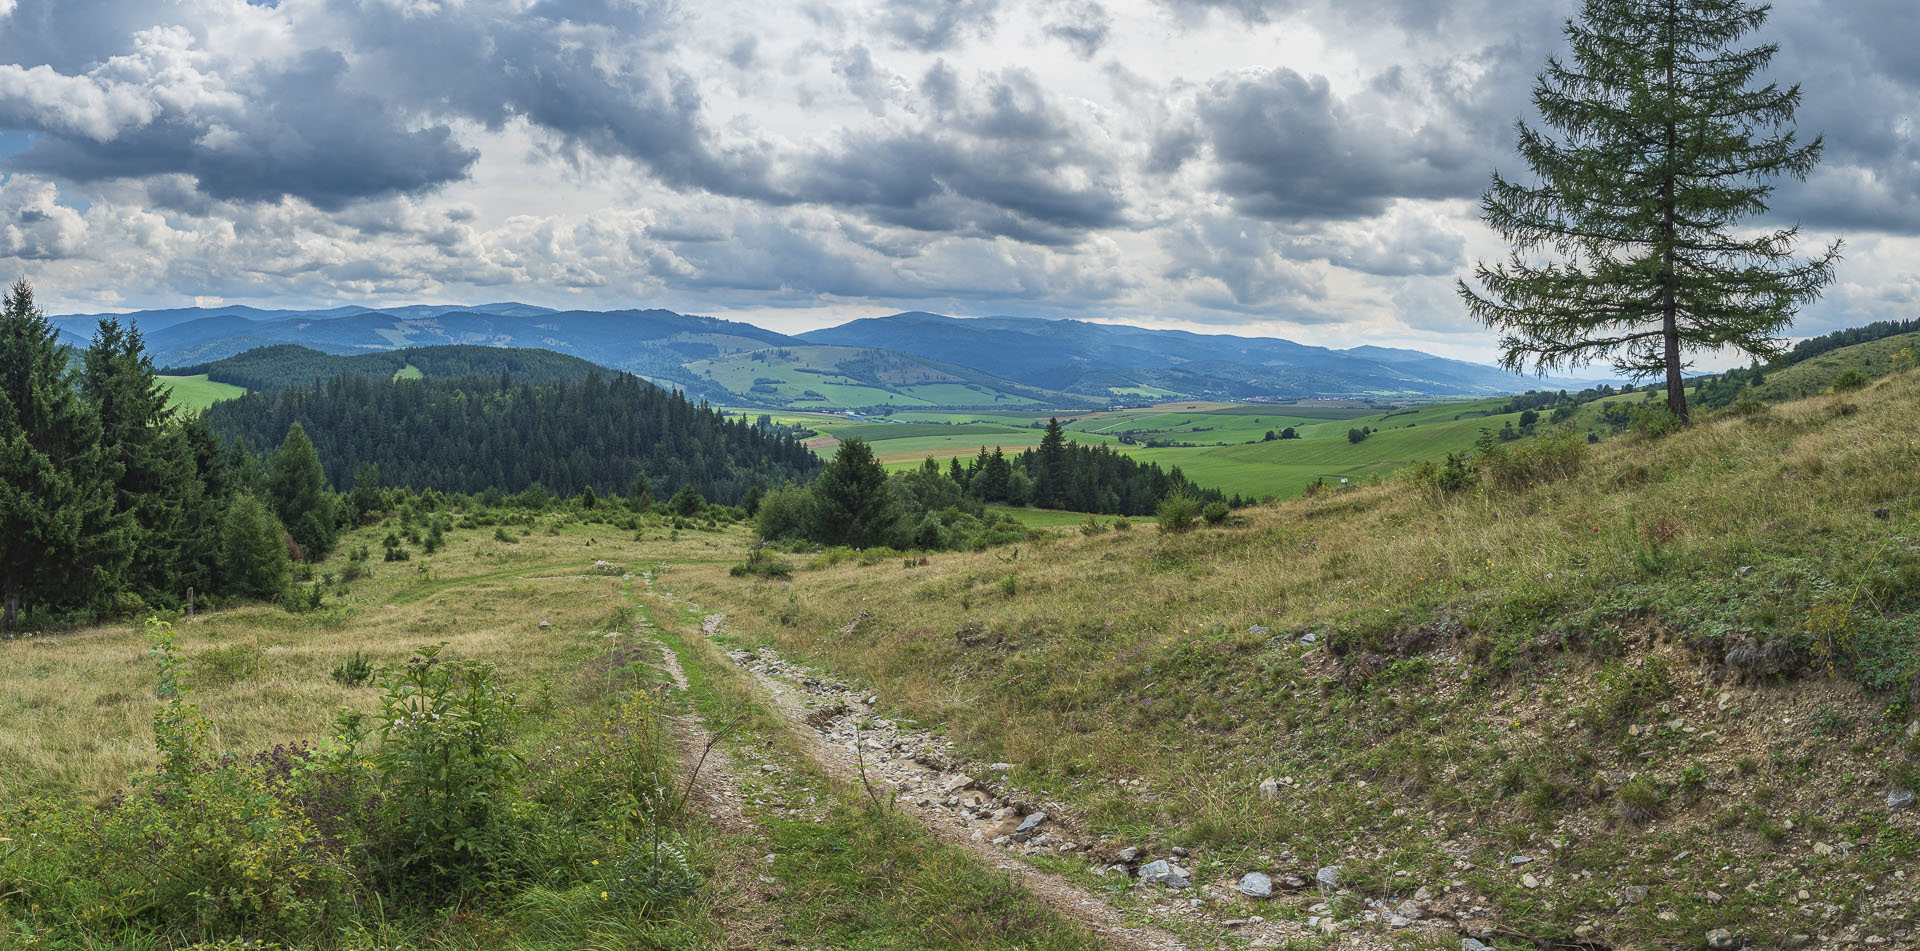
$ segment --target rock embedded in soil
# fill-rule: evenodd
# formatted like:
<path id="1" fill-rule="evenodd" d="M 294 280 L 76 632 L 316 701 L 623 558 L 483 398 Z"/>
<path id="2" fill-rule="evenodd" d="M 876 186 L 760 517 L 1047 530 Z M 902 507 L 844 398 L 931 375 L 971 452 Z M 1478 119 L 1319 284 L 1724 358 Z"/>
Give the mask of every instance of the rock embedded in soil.
<path id="1" fill-rule="evenodd" d="M 1892 809 L 1903 809 L 1914 808 L 1916 801 L 1916 792 L 1912 789 L 1899 789 L 1889 792 L 1887 799 L 1887 806 Z"/>
<path id="2" fill-rule="evenodd" d="M 1319 869 L 1316 875 L 1316 879 L 1320 889 L 1324 893 L 1331 893 L 1338 888 L 1341 868 L 1337 866 L 1326 866 Z"/>
<path id="3" fill-rule="evenodd" d="M 1280 784 L 1277 778 L 1269 777 L 1259 782 L 1258 793 L 1261 798 L 1273 799 L 1279 797 Z"/>
<path id="4" fill-rule="evenodd" d="M 1729 930 L 1722 928 L 1707 932 L 1705 936 L 1707 947 L 1713 951 L 1734 951 L 1742 946 L 1742 942 Z"/>
<path id="5" fill-rule="evenodd" d="M 1164 859 L 1159 859 L 1142 866 L 1138 873 L 1140 881 L 1158 883 L 1173 888 L 1185 888 L 1191 885 L 1188 871 Z"/>
<path id="6" fill-rule="evenodd" d="M 1260 872 L 1249 872 L 1241 877 L 1235 886 L 1235 890 L 1242 895 L 1252 898 L 1263 899 L 1271 897 L 1273 890 L 1273 883 L 1269 876 Z"/>

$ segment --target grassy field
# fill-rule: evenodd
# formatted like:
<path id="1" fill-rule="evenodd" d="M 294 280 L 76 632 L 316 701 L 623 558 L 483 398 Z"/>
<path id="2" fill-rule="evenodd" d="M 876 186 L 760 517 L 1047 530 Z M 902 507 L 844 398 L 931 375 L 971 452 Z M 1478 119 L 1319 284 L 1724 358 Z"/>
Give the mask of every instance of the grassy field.
<path id="1" fill-rule="evenodd" d="M 1243 869 L 1304 876 L 1332 864 L 1358 897 L 1393 905 L 1421 889 L 1430 907 L 1497 920 L 1509 946 L 1703 947 L 1706 932 L 1726 927 L 1760 947 L 1789 947 L 1806 932 L 1896 946 L 1920 943 L 1911 865 L 1920 859 L 1920 820 L 1889 805 L 1889 792 L 1920 783 L 1920 639 L 1920 373 L 1908 372 L 1858 391 L 1708 420 L 1672 438 L 1574 442 L 1575 471 L 1495 466 L 1454 495 L 1396 480 L 1284 502 L 1187 535 L 1064 532 L 1021 552 L 942 555 L 920 568 L 889 560 L 800 571 L 791 583 L 739 582 L 717 568 L 688 568 L 686 590 L 741 619 L 742 635 L 850 678 L 918 722 L 939 724 L 974 757 L 1014 764 L 1013 781 L 1039 800 L 1059 802 L 1115 846 L 1186 847 L 1206 869 L 1197 880 L 1225 890 Z M 1485 421 L 1430 418 L 1406 433 Z M 1302 914 L 1314 897 L 1269 914 Z"/>
<path id="2" fill-rule="evenodd" d="M 853 407 L 919 407 L 949 405 L 1037 406 L 1041 403 L 1029 395 L 981 382 L 982 377 L 960 368 L 944 368 L 912 356 L 870 349 L 828 346 L 794 346 L 740 353 L 687 364 L 685 370 L 743 396 L 796 409 L 835 409 Z"/>
<path id="3" fill-rule="evenodd" d="M 1084 514 L 1055 510 L 998 505 L 989 507 L 991 512 L 1001 512 L 1009 515 L 1029 528 L 1078 528 L 1088 523 L 1088 516 Z M 1109 528 L 1123 520 L 1129 523 L 1129 527 L 1138 526 L 1151 526 L 1156 522 L 1155 518 L 1148 516 L 1125 517 L 1119 516 L 1099 516 L 1094 521 Z"/>
<path id="4" fill-rule="evenodd" d="M 655 571 L 731 561 L 747 541 L 738 528 L 680 532 L 649 518 L 639 535 L 560 512 L 513 523 L 510 542 L 483 526 L 454 530 L 440 553 L 371 566 L 372 577 L 328 583 L 322 609 L 300 615 L 272 605 L 239 604 L 178 621 L 181 684 L 208 721 L 210 746 L 244 764 L 263 749 L 327 742 L 341 709 L 373 713 L 382 701 L 380 687 L 342 683 L 332 672 L 357 657 L 394 670 L 425 645 L 444 644 L 441 657 L 491 663 L 513 699 L 517 746 L 540 810 L 573 809 L 603 827 L 546 881 L 467 895 L 445 909 L 365 900 L 351 920 L 292 932 L 167 921 L 131 890 L 81 899 L 118 875 L 155 875 L 104 850 L 59 889 L 34 877 L 51 860 L 25 825 L 55 802 L 99 803 L 152 776 L 156 763 L 156 666 L 140 630 L 116 625 L 0 643 L 0 702 L 10 723 L 0 741 L 0 947 L 185 947 L 200 939 L 273 937 L 291 948 L 489 949 L 855 947 L 884 951 L 1022 949 L 1086 951 L 1102 946 L 1001 875 L 855 787 L 828 778 L 801 753 L 794 736 L 741 674 L 700 637 L 700 613 L 646 587 Z M 627 900 L 622 893 L 635 856 L 615 839 L 638 808 L 628 789 L 639 778 L 641 796 L 692 797 L 703 811 L 677 808 L 671 847 L 697 875 L 695 890 L 671 899 Z M 677 760 L 670 780 L 603 774 L 634 743 Z M 690 684 L 677 693 L 655 641 L 676 652 Z M 342 548 L 376 542 L 394 526 L 381 524 L 348 535 Z M 168 833 L 187 840 L 211 834 L 180 816 Z M 155 845 L 152 860 L 164 881 L 178 855 Z M 213 836 L 245 847 L 259 827 Z M 47 905 L 63 894 L 75 905 Z M 319 566 L 331 577 L 339 560 Z M 321 849 L 308 862 L 331 861 Z"/>
<path id="5" fill-rule="evenodd" d="M 1271 408 L 1257 404 L 1183 403 L 1149 409 L 1061 416 L 1070 441 L 1111 445 L 1132 456 L 1170 468 L 1175 466 L 1200 485 L 1251 498 L 1296 496 L 1314 479 L 1362 481 L 1388 475 L 1415 462 L 1470 450 L 1483 429 L 1497 430 L 1520 415 L 1499 413 L 1506 400 L 1475 400 L 1382 410 L 1359 406 Z M 899 413 L 888 424 L 814 418 L 805 424 L 838 439 L 854 437 L 869 440 L 882 462 L 896 469 L 916 465 L 930 455 L 944 465 L 949 458 L 973 459 L 982 445 L 1011 453 L 1038 446 L 1044 432 L 1032 426 L 1048 417 L 1019 415 Z M 1196 443 L 1190 446 L 1154 447 L 1121 444 L 1119 433 L 1128 433 L 1137 443 L 1154 440 Z M 1380 430 L 1360 444 L 1349 443 L 1347 431 L 1361 426 Z M 1292 427 L 1300 439 L 1265 441 L 1265 433 Z M 1597 417 L 1596 409 L 1575 422 L 1582 425 Z M 833 445 L 816 449 L 821 456 L 832 456 Z"/>
<path id="6" fill-rule="evenodd" d="M 1920 372 L 1903 372 L 1850 392 L 1712 418 L 1667 439 L 1614 438 L 1548 466 L 1517 443 L 1454 493 L 1396 478 L 1257 507 L 1184 535 L 1145 522 L 1083 534 L 1073 513 L 1013 511 L 1043 536 L 988 552 L 810 560 L 781 582 L 731 576 L 752 541 L 742 527 L 673 528 L 651 515 L 636 530 L 566 511 L 452 530 L 445 549 L 344 582 L 339 558 L 316 567 L 326 600 L 313 613 L 236 603 L 179 622 L 180 680 L 208 719 L 211 748 L 241 758 L 277 744 L 325 741 L 339 708 L 374 711 L 382 692 L 332 675 L 356 654 L 391 668 L 439 641 L 448 656 L 497 664 L 537 808 L 606 818 L 539 881 L 477 894 L 446 908 L 360 901 L 353 926 L 264 935 L 289 946 L 329 948 L 646 948 L 1077 949 L 1103 946 L 966 853 L 943 845 L 867 789 L 824 776 L 745 676 L 700 635 L 703 615 L 723 611 L 741 643 L 770 645 L 878 698 L 882 715 L 937 727 L 967 761 L 1006 764 L 1012 794 L 1084 829 L 1091 848 L 1047 856 L 1041 864 L 1131 909 L 1161 893 L 1101 875 L 1124 846 L 1188 851 L 1200 930 L 1231 935 L 1227 921 L 1339 919 L 1341 942 L 1369 935 L 1364 902 L 1421 902 L 1428 917 L 1493 932 L 1503 947 L 1702 947 L 1708 930 L 1729 927 L 1757 947 L 1789 947 L 1798 933 L 1884 948 L 1920 945 L 1920 814 L 1891 807 L 1888 794 L 1920 784 L 1920 443 Z M 51 879 L 41 857 L 112 833 L 104 823 L 49 843 L 20 830 L 62 801 L 86 819 L 156 764 L 157 667 L 139 630 L 110 625 L 0 643 L 0 932 L 7 947 L 183 947 L 224 936 L 201 925 L 156 931 L 139 855 L 73 866 Z M 611 902 L 625 796 L 679 784 L 708 741 L 731 765 L 672 826 L 698 886 L 669 901 Z M 1465 403 L 1380 414 L 1379 452 L 1407 454 L 1498 419 Z M 1244 871 L 1313 878 L 1337 864 L 1342 893 L 1286 892 L 1259 904 L 1226 897 Z M 676 738 L 674 780 L 609 776 L 603 753 Z M 180 841 L 218 848 L 209 814 L 140 840 L 160 855 Z M 1452 931 L 1391 933 L 1375 946 L 1458 947 Z M 1299 439 L 1302 466 L 1339 466 L 1341 446 Z M 374 546 L 394 525 L 371 525 L 342 543 Z M 679 658 L 689 686 L 674 691 L 661 644 Z"/>
<path id="7" fill-rule="evenodd" d="M 1362 481 L 1390 474 L 1414 462 L 1471 450 L 1482 429 L 1497 430 L 1508 422 L 1518 423 L 1519 414 L 1500 414 L 1504 399 L 1482 399 L 1383 409 L 1353 403 L 1282 405 L 1188 402 L 1111 412 L 1013 413 L 899 411 L 877 424 L 829 414 L 771 413 L 776 422 L 809 427 L 828 437 L 814 451 L 830 458 L 841 440 L 858 437 L 871 443 L 881 462 L 896 470 L 917 465 L 930 456 L 943 465 L 954 457 L 969 462 L 983 446 L 1015 453 L 1039 446 L 1047 418 L 1058 415 L 1072 442 L 1113 446 L 1133 457 L 1180 469 L 1198 484 L 1251 498 L 1296 496 L 1314 479 Z M 1348 430 L 1362 426 L 1380 431 L 1357 446 L 1348 442 Z M 1574 421 L 1584 431 L 1598 420 L 1597 403 Z M 1291 427 L 1300 439 L 1264 441 L 1264 435 Z M 1187 446 L 1145 447 L 1147 441 L 1192 443 Z M 752 408 L 734 410 L 755 418 Z M 1130 445 L 1120 441 L 1123 433 L 1135 441 Z"/>
<path id="8" fill-rule="evenodd" d="M 236 398 L 247 393 L 245 388 L 224 383 L 209 381 L 204 374 L 189 376 L 159 376 L 159 380 L 169 387 L 169 406 L 193 411 L 203 410 L 220 401 Z"/>

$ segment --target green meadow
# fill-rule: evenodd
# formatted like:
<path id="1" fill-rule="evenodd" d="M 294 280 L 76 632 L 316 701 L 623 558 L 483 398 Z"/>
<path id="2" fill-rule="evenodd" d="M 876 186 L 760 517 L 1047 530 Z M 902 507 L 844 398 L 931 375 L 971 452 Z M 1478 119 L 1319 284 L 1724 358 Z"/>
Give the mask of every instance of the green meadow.
<path id="1" fill-rule="evenodd" d="M 248 392 L 245 388 L 229 384 L 210 381 L 205 374 L 189 376 L 159 376 L 159 380 L 169 388 L 169 406 L 195 411 L 203 410 L 218 402 L 238 397 Z"/>
<path id="2" fill-rule="evenodd" d="M 1301 404 L 1249 404 L 1185 402 L 1106 412 L 1058 413 L 1071 442 L 1111 445 L 1136 458 L 1178 468 L 1200 485 L 1251 498 L 1296 496 L 1314 479 L 1360 481 L 1389 474 L 1422 459 L 1442 459 L 1448 452 L 1468 452 L 1484 430 L 1499 431 L 1508 421 L 1518 427 L 1520 413 L 1501 413 L 1508 400 L 1497 398 L 1382 408 L 1349 401 L 1320 401 Z M 983 446 L 1016 453 L 1039 445 L 1049 413 L 901 411 L 878 423 L 829 414 L 769 413 L 776 423 L 805 426 L 833 439 L 816 445 L 818 455 L 832 457 L 839 441 L 856 438 L 869 442 L 882 463 L 896 469 L 919 465 L 930 456 L 943 465 L 951 458 L 971 459 Z M 1600 403 L 1583 407 L 1573 424 L 1582 429 L 1597 424 Z M 1358 427 L 1375 430 L 1366 440 L 1353 444 L 1347 434 Z M 1266 434 L 1292 428 L 1300 438 L 1266 440 Z M 1642 400 L 1641 393 L 1615 399 Z M 1148 447 L 1149 442 L 1185 444 Z M 758 412 L 742 409 L 751 419 Z"/>

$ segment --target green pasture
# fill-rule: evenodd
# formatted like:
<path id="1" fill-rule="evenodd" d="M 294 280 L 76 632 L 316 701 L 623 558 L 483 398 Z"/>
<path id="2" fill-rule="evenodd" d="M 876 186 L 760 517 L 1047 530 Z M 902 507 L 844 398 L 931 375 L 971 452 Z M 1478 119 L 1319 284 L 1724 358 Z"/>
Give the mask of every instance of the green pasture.
<path id="1" fill-rule="evenodd" d="M 210 381 L 205 374 L 188 376 L 158 376 L 159 381 L 169 388 L 169 406 L 194 411 L 204 410 L 215 403 L 239 397 L 248 392 L 245 388 L 229 384 Z"/>

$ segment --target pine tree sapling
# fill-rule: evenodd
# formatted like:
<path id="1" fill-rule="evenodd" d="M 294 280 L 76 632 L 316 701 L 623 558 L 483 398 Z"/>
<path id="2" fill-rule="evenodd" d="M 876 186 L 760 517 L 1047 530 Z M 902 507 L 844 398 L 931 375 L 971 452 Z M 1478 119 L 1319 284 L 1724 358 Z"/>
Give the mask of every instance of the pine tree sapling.
<path id="1" fill-rule="evenodd" d="M 1475 270 L 1484 294 L 1461 281 L 1457 290 L 1472 315 L 1501 333 L 1502 362 L 1508 369 L 1572 367 L 1607 358 L 1625 375 L 1664 377 L 1672 417 L 1685 422 L 1688 409 L 1682 377 L 1688 354 L 1732 348 L 1766 360 L 1783 352 L 1781 336 L 1797 310 L 1833 280 L 1840 242 L 1810 260 L 1794 256 L 1798 227 L 1755 233 L 1739 222 L 1766 212 L 1776 177 L 1804 179 L 1819 160 L 1822 142 L 1800 144 L 1790 126 L 1802 93 L 1758 80 L 1779 48 L 1773 44 L 1737 49 L 1736 42 L 1762 25 L 1769 9 L 1736 0 L 1585 0 L 1579 17 L 1566 25 L 1572 61 L 1549 60 L 1534 89 L 1533 101 L 1550 134 L 1520 123 L 1518 151 L 1538 180 L 1530 185 L 1495 174 L 1482 203 L 1484 220 L 1513 246 L 1508 260 Z"/>
<path id="2" fill-rule="evenodd" d="M 283 443 L 273 456 L 268 477 L 268 491 L 276 514 L 308 557 L 317 560 L 331 549 L 336 533 L 335 502 L 327 488 L 325 475 L 317 451 L 298 421 L 291 425 Z"/>
<path id="3" fill-rule="evenodd" d="M 220 564 L 222 589 L 232 594 L 261 598 L 276 598 L 283 594 L 291 574 L 291 563 L 285 542 L 286 532 L 270 510 L 250 493 L 240 493 L 232 499 L 220 527 Z"/>

